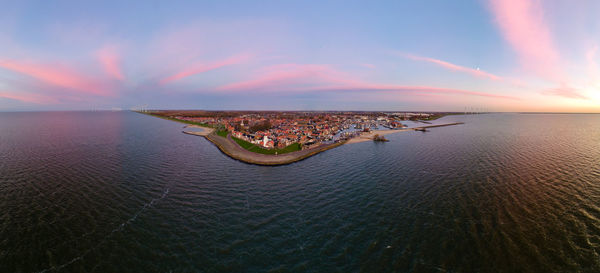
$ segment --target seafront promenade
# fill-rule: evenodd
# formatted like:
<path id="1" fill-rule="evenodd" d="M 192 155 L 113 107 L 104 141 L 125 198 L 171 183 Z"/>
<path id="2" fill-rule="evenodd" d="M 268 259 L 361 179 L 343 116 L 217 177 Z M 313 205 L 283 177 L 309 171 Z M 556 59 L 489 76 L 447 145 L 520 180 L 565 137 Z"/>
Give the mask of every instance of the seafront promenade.
<path id="1" fill-rule="evenodd" d="M 218 147 L 225 154 L 233 158 L 247 163 L 259 165 L 284 165 L 299 161 L 316 154 L 336 147 L 345 143 L 341 142 L 329 144 L 323 144 L 317 147 L 276 155 L 261 154 L 252 152 L 245 149 L 239 145 L 228 134 L 227 138 L 219 136 L 213 133 L 204 136 L 210 141 Z"/>
<path id="2" fill-rule="evenodd" d="M 182 133 L 199 136 L 202 136 L 214 144 L 224 153 L 232 158 L 248 163 L 259 165 L 283 165 L 292 163 L 306 158 L 318 153 L 338 146 L 345 143 L 341 142 L 329 144 L 322 144 L 316 147 L 311 148 L 298 151 L 275 155 L 262 154 L 249 151 L 242 147 L 231 138 L 231 134 L 229 134 L 225 137 L 220 136 L 215 133 L 214 129 L 193 125 L 188 125 L 183 128 L 199 128 L 203 131 L 195 131 L 183 130 Z"/>

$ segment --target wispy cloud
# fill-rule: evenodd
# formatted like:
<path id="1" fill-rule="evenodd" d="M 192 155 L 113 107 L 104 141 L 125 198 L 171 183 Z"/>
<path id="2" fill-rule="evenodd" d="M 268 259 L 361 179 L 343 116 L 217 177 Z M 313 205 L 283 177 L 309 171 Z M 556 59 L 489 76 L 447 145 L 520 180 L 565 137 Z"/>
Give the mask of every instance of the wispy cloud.
<path id="1" fill-rule="evenodd" d="M 79 73 L 72 69 L 57 65 L 44 65 L 25 62 L 12 60 L 0 60 L 0 67 L 32 77 L 44 83 L 57 87 L 65 88 L 73 91 L 84 92 L 96 95 L 106 96 L 112 94 L 111 90 L 107 88 L 107 86 L 99 82 Z"/>
<path id="2" fill-rule="evenodd" d="M 578 99 L 588 99 L 587 97 L 581 94 L 580 93 L 578 89 L 567 87 L 560 87 L 556 88 L 553 88 L 542 91 L 542 94 L 547 95 L 565 97 L 563 98 Z"/>
<path id="3" fill-rule="evenodd" d="M 462 66 L 447 62 L 442 60 L 431 58 L 418 56 L 414 55 L 406 54 L 405 57 L 414 60 L 418 61 L 422 61 L 432 63 L 450 70 L 467 73 L 474 76 L 488 78 L 494 80 L 501 80 L 502 77 L 480 70 L 479 68 L 475 69 Z"/>
<path id="4" fill-rule="evenodd" d="M 293 87 L 303 86 L 304 87 L 312 86 L 326 82 L 339 82 L 341 78 L 338 72 L 326 65 L 312 64 L 282 64 L 275 65 L 265 68 L 256 76 L 253 79 L 229 84 L 219 87 L 218 90 L 235 91 L 254 91 L 258 90 L 262 91 L 283 90 Z"/>
<path id="5" fill-rule="evenodd" d="M 108 75 L 116 79 L 120 80 L 124 80 L 124 76 L 120 67 L 121 58 L 117 53 L 115 47 L 107 47 L 100 50 L 97 54 L 98 59 L 104 70 Z"/>
<path id="6" fill-rule="evenodd" d="M 249 91 L 260 92 L 305 92 L 342 91 L 363 92 L 376 91 L 399 92 L 410 92 L 414 94 L 424 94 L 431 93 L 436 94 L 459 95 L 475 96 L 506 99 L 518 100 L 518 98 L 511 96 L 492 94 L 484 92 L 473 91 L 449 88 L 445 88 L 424 86 L 408 86 L 370 83 L 359 80 L 351 75 L 338 71 L 327 65 L 318 65 L 310 64 L 306 65 L 292 64 L 288 64 L 271 67 L 264 69 L 263 74 L 255 77 L 254 79 L 225 85 L 216 89 L 222 91 L 245 92 Z"/>
<path id="7" fill-rule="evenodd" d="M 491 0 L 491 10 L 501 31 L 501 33 L 518 55 L 523 67 L 544 79 L 558 84 L 562 87 L 548 89 L 541 91 L 541 94 L 576 99 L 589 99 L 577 89 L 569 87 L 569 75 L 564 71 L 560 54 L 552 38 L 552 33 L 544 17 L 542 1 L 532 0 Z M 594 59 L 596 49 L 589 50 L 586 56 L 589 65 L 588 70 L 592 73 L 597 72 Z"/>
<path id="8" fill-rule="evenodd" d="M 49 104 L 56 103 L 59 101 L 54 98 L 37 94 L 26 94 L 11 92 L 4 91 L 0 91 L 0 97 L 2 98 L 6 98 L 20 101 L 28 103 L 41 104 Z"/>
<path id="9" fill-rule="evenodd" d="M 159 81 L 162 84 L 166 84 L 183 79 L 184 78 L 209 71 L 226 66 L 242 63 L 252 57 L 248 54 L 241 54 L 226 59 L 211 63 L 199 63 L 189 66 L 174 74 Z"/>
<path id="10" fill-rule="evenodd" d="M 523 66 L 537 75 L 543 78 L 561 82 L 565 82 L 565 77 L 560 67 L 560 55 L 554 44 L 550 30 L 543 15 L 543 8 L 540 1 L 532 0 L 491 0 L 491 10 L 503 36 L 517 53 Z"/>
<path id="11" fill-rule="evenodd" d="M 346 90 L 351 91 L 351 90 L 358 91 L 390 91 L 403 92 L 426 93 L 456 95 L 476 96 L 481 97 L 504 99 L 515 100 L 521 100 L 518 98 L 513 96 L 501 95 L 478 91 L 465 90 L 461 89 L 437 87 L 425 86 L 414 86 L 392 85 L 368 84 L 363 85 L 351 86 L 326 87 L 322 90 L 333 90 L 342 91 Z"/>
<path id="12" fill-rule="evenodd" d="M 586 52 L 586 58 L 588 69 L 588 77 L 590 77 L 590 79 L 593 85 L 595 85 L 600 84 L 600 71 L 597 64 L 596 59 L 597 58 L 598 46 L 594 46 Z"/>
<path id="13" fill-rule="evenodd" d="M 362 66 L 370 69 L 374 69 L 377 67 L 373 64 L 368 63 L 365 63 L 361 64 Z"/>

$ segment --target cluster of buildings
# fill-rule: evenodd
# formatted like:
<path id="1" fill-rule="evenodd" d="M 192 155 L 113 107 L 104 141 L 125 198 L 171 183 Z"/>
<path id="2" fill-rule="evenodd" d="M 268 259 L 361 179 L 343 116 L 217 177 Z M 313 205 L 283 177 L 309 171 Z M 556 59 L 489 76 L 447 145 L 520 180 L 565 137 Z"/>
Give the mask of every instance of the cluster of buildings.
<path id="1" fill-rule="evenodd" d="M 377 129 L 393 129 L 405 127 L 401 121 L 409 119 L 414 116 L 429 117 L 429 114 L 399 113 L 386 114 L 382 113 L 375 114 L 339 113 L 295 112 L 287 113 L 271 113 L 249 113 L 236 116 L 202 116 L 198 117 L 180 116 L 174 117 L 178 119 L 196 122 L 227 130 L 232 136 L 260 146 L 266 148 L 283 148 L 294 143 L 300 143 L 305 148 L 324 143 L 330 143 L 354 137 L 362 132 Z"/>

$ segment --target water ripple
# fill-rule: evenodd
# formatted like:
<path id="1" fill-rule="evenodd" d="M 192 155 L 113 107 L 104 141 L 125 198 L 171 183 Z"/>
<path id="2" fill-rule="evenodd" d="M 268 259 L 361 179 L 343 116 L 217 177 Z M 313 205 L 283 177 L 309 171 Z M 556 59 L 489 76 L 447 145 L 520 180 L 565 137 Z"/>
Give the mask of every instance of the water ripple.
<path id="1" fill-rule="evenodd" d="M 264 272 L 600 272 L 600 168 L 600 115 L 529 115 L 507 114 L 445 117 L 443 122 L 465 122 L 463 126 L 436 128 L 427 133 L 407 132 L 389 135 L 390 142 L 344 145 L 291 165 L 275 167 L 253 166 L 230 159 L 205 139 L 181 134 L 181 124 L 133 113 L 56 112 L 52 113 L 0 113 L 0 242 L 0 272 Z"/>

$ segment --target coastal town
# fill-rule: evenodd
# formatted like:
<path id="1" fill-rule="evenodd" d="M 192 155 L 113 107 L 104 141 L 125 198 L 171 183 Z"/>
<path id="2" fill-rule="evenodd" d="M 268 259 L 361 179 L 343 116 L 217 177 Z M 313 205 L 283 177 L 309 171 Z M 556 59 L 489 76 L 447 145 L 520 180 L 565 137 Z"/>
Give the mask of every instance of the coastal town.
<path id="1" fill-rule="evenodd" d="M 180 111 L 176 112 L 159 112 L 159 114 L 168 116 L 173 119 L 199 124 L 216 129 L 220 131 L 225 131 L 233 137 L 259 146 L 265 149 L 282 149 L 296 143 L 300 144 L 303 150 L 323 144 L 328 144 L 343 141 L 373 130 L 388 130 L 401 129 L 407 126 L 402 122 L 410 121 L 426 123 L 430 120 L 440 117 L 441 113 L 412 113 L 408 112 L 396 113 L 362 112 L 220 112 L 198 111 Z"/>

